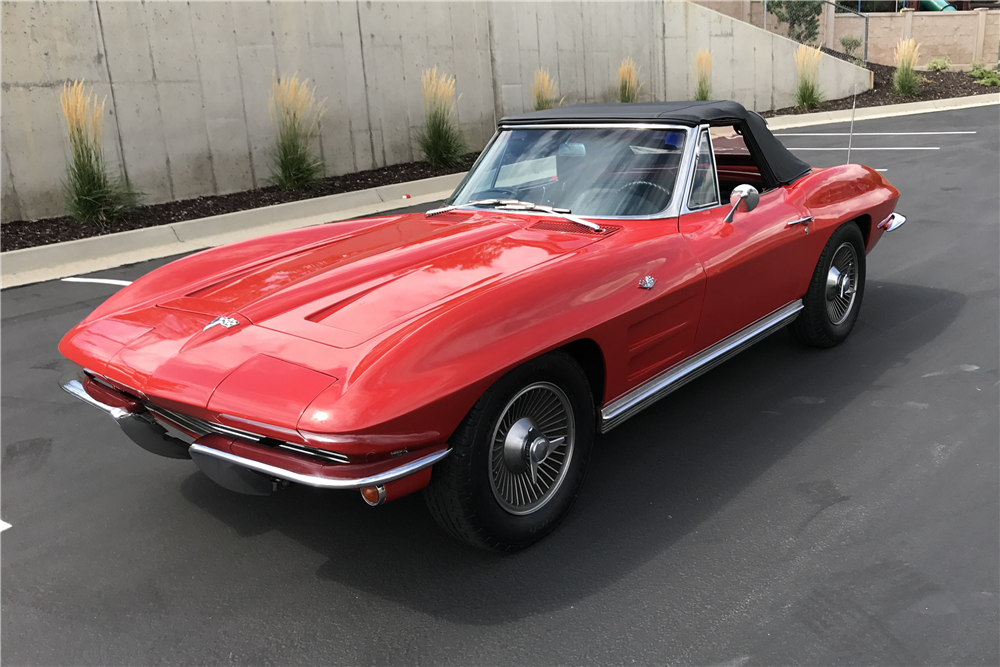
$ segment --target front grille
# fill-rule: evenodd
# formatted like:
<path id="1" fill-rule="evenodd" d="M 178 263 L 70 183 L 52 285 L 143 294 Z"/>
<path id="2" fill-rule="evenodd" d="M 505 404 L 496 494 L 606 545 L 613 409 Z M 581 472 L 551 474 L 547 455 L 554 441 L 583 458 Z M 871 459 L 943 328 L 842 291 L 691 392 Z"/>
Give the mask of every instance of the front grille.
<path id="1" fill-rule="evenodd" d="M 340 464 L 350 463 L 348 456 L 342 453 L 319 449 L 283 441 L 266 436 L 208 421 L 195 417 L 174 412 L 146 402 L 144 407 L 160 421 L 166 421 L 168 426 L 175 425 L 195 435 L 191 441 L 206 435 L 213 434 L 248 441 L 329 462 Z"/>

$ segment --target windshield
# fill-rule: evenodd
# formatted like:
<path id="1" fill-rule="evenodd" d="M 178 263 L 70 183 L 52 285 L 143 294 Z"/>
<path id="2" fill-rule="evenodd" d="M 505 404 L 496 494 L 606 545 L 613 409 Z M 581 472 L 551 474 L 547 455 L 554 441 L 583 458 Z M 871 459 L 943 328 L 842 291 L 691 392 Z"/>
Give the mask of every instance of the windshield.
<path id="1" fill-rule="evenodd" d="M 686 135 L 683 130 L 653 129 L 593 128 L 595 129 L 504 130 L 500 134 L 448 203 L 458 205 L 490 198 L 511 199 L 568 209 L 576 216 L 636 216 L 653 215 L 667 208 L 672 195 Z"/>

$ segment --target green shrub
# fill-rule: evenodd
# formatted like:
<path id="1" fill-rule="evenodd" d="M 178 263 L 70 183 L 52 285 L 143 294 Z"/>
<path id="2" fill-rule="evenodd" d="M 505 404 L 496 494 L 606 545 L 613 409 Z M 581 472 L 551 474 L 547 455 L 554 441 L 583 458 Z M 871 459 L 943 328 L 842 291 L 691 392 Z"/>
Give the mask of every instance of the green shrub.
<path id="1" fill-rule="evenodd" d="M 638 81 L 639 68 L 631 57 L 627 57 L 620 65 L 618 72 L 618 94 L 619 102 L 624 103 L 629 103 L 637 101 L 641 85 Z"/>
<path id="2" fill-rule="evenodd" d="M 780 21 L 788 24 L 788 37 L 800 43 L 812 43 L 818 35 L 819 17 L 823 10 L 823 0 L 771 0 L 767 5 L 767 11 L 773 15 Z"/>
<path id="3" fill-rule="evenodd" d="M 139 204 L 140 195 L 121 180 L 109 176 L 101 143 L 104 100 L 99 105 L 93 91 L 84 91 L 84 82 L 80 80 L 65 84 L 60 98 L 63 114 L 67 124 L 71 153 L 68 163 L 68 179 L 64 186 L 67 207 L 71 216 L 78 221 L 103 223 L 114 219 Z"/>
<path id="4" fill-rule="evenodd" d="M 844 53 L 854 61 L 857 60 L 855 54 L 862 44 L 861 38 L 848 35 L 842 37 L 840 40 L 841 45 L 844 50 Z"/>
<path id="5" fill-rule="evenodd" d="M 985 69 L 985 63 L 982 61 L 974 60 L 971 64 L 971 71 L 982 70 L 980 69 Z"/>
<path id="6" fill-rule="evenodd" d="M 823 96 L 818 84 L 818 66 L 822 53 L 819 49 L 811 48 L 805 45 L 799 45 L 794 57 L 797 74 L 797 82 L 795 98 L 795 105 L 801 109 L 808 110 L 818 107 L 823 101 Z"/>
<path id="7" fill-rule="evenodd" d="M 710 52 L 707 50 L 700 50 L 696 58 L 697 76 L 698 80 L 695 100 L 700 101 L 708 101 L 711 97 L 711 81 L 712 59 Z"/>
<path id="8" fill-rule="evenodd" d="M 320 120 L 325 110 L 322 102 L 316 103 L 313 89 L 309 88 L 308 79 L 300 81 L 296 75 L 280 79 L 273 73 L 272 90 L 269 106 L 272 121 L 277 127 L 277 135 L 272 150 L 271 179 L 274 184 L 286 189 L 302 188 L 322 176 L 324 163 L 312 153 L 311 143 L 318 130 Z"/>
<path id="9" fill-rule="evenodd" d="M 896 67 L 893 77 L 893 85 L 897 94 L 904 96 L 914 96 L 920 92 L 922 80 L 916 72 L 915 66 L 919 56 L 919 45 L 912 39 L 899 41 L 894 51 Z"/>
<path id="10" fill-rule="evenodd" d="M 467 147 L 460 131 L 451 117 L 455 107 L 454 91 L 456 78 L 437 73 L 437 66 L 424 72 L 421 78 L 421 84 L 425 107 L 425 128 L 418 137 L 418 142 L 426 160 L 434 166 L 445 167 L 456 167 L 460 162 L 461 158 L 467 151 Z"/>
<path id="11" fill-rule="evenodd" d="M 995 70 L 980 68 L 969 73 L 975 79 L 978 84 L 986 86 L 1000 86 L 1000 74 Z"/>
<path id="12" fill-rule="evenodd" d="M 945 56 L 930 59 L 927 65 L 927 71 L 948 71 L 951 64 L 949 58 Z"/>

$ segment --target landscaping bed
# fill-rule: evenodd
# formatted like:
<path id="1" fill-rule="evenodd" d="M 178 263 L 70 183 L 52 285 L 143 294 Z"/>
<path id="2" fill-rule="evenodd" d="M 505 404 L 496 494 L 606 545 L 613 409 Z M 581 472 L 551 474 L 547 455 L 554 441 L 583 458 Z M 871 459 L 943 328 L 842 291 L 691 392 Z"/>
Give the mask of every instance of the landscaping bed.
<path id="1" fill-rule="evenodd" d="M 7 251 L 138 229 L 244 210 L 411 181 L 467 171 L 478 156 L 477 151 L 463 156 L 460 165 L 453 168 L 435 167 L 426 162 L 415 162 L 388 166 L 377 169 L 321 179 L 301 189 L 287 190 L 272 186 L 241 192 L 142 206 L 112 221 L 102 223 L 81 223 L 67 216 L 29 221 L 13 221 L 0 225 L 0 249 Z"/>
<path id="2" fill-rule="evenodd" d="M 919 95 L 911 96 L 902 96 L 897 94 L 893 87 L 893 77 L 896 67 L 870 63 L 866 66 L 874 73 L 874 89 L 857 94 L 856 108 L 873 107 L 894 104 L 952 98 L 994 93 L 998 92 L 998 88 L 978 84 L 968 73 L 951 71 L 921 71 L 917 73 L 924 79 Z M 819 106 L 808 111 L 795 107 L 790 107 L 762 113 L 763 117 L 769 117 L 851 109 L 853 99 L 849 97 L 824 102 Z M 827 53 L 846 60 L 841 54 L 823 49 Z"/>
<path id="3" fill-rule="evenodd" d="M 377 169 L 321 179 L 301 189 L 287 190 L 272 186 L 241 192 L 142 206 L 112 221 L 101 223 L 81 223 L 67 216 L 30 221 L 14 221 L 0 225 L 0 249 L 7 251 L 143 228 L 261 207 L 461 172 L 469 169 L 479 154 L 475 152 L 465 155 L 458 166 L 451 168 L 435 167 L 426 162 L 415 162 L 388 166 Z M 965 72 L 919 72 L 924 81 L 918 95 L 907 97 L 898 95 L 893 88 L 894 67 L 871 63 L 867 66 L 874 72 L 874 89 L 856 95 L 857 108 L 994 93 L 998 88 L 980 85 Z M 851 97 L 827 101 L 808 111 L 793 107 L 764 112 L 765 117 L 850 109 L 853 101 Z M 824 49 L 829 54 L 846 60 L 842 54 Z"/>

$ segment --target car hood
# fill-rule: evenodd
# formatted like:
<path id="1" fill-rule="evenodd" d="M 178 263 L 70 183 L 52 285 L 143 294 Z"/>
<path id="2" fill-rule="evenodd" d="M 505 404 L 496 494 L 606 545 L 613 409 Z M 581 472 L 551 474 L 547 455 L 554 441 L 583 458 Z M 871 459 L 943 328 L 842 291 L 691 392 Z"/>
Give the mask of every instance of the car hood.
<path id="1" fill-rule="evenodd" d="M 551 219 L 486 212 L 462 212 L 429 218 L 418 214 L 379 219 L 338 235 L 337 222 L 299 237 L 298 247 L 282 247 L 266 237 L 257 246 L 242 244 L 231 249 L 232 267 L 225 266 L 226 247 L 184 259 L 181 267 L 160 269 L 122 291 L 102 308 L 100 318 L 87 320 L 67 335 L 60 347 L 71 360 L 151 395 L 211 409 L 225 399 L 227 414 L 252 413 L 238 406 L 255 402 L 252 391 L 275 392 L 267 378 L 288 378 L 277 383 L 295 395 L 278 423 L 291 424 L 310 399 L 350 367 L 376 343 L 362 345 L 416 317 L 483 294 L 526 269 L 554 260 L 599 240 L 602 236 L 569 229 Z M 221 316 L 234 326 L 207 326 Z M 164 288 L 155 294 L 157 277 Z"/>
<path id="2" fill-rule="evenodd" d="M 469 214 L 462 212 L 443 220 L 418 214 L 403 216 L 351 235 L 311 245 L 227 275 L 185 293 L 159 302 L 158 307 L 205 315 L 242 317 L 254 325 L 342 348 L 354 347 L 435 306 L 487 288 L 514 274 L 594 242 L 600 237 L 553 231 L 544 222 L 526 225 L 524 218 L 492 213 Z"/>

